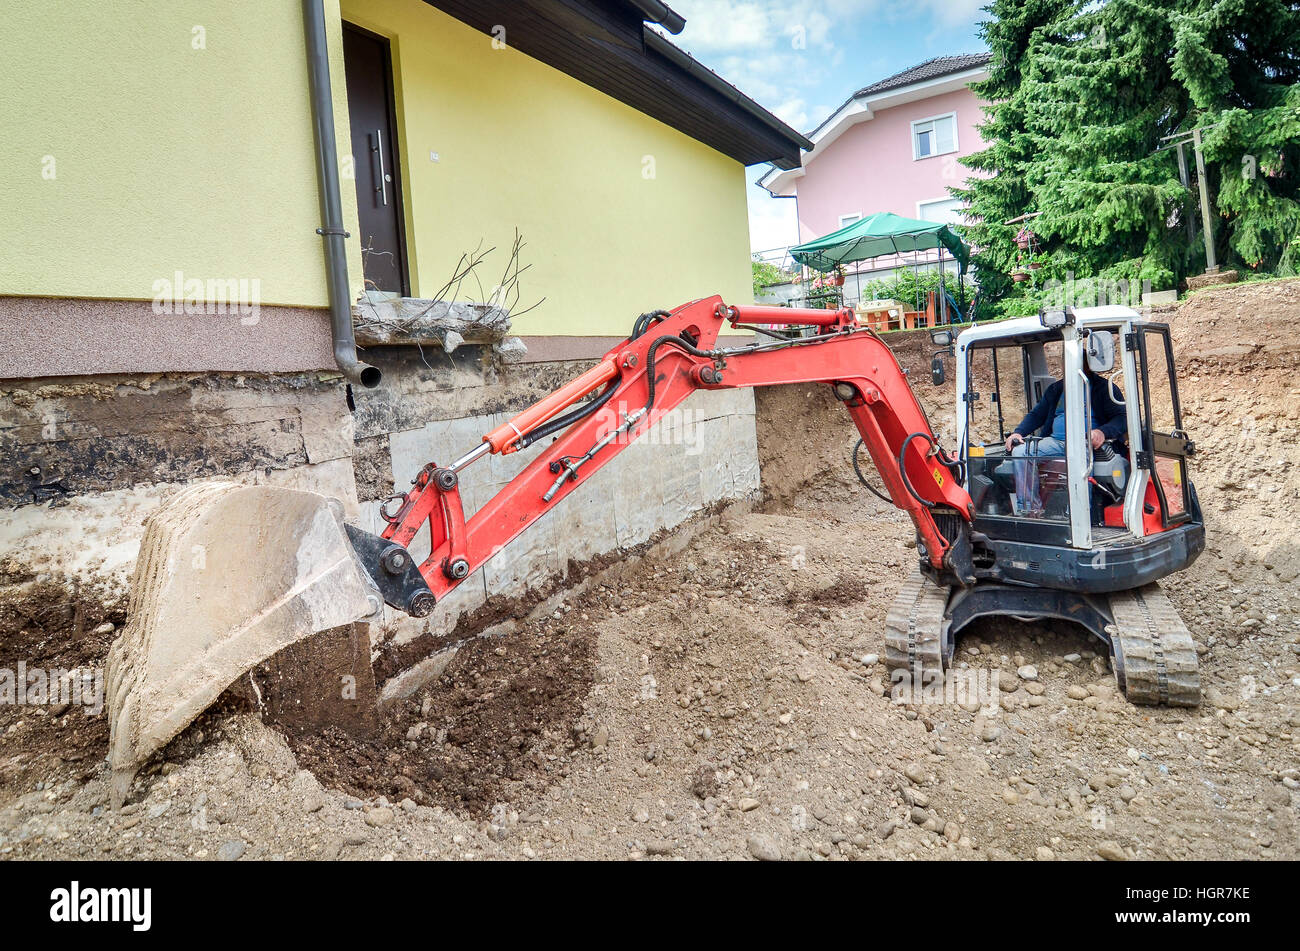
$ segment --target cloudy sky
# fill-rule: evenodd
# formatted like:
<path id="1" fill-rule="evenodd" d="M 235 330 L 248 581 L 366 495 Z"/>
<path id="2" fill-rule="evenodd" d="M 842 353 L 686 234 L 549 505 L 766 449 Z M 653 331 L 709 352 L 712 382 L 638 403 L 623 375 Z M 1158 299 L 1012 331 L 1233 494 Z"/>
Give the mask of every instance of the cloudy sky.
<path id="1" fill-rule="evenodd" d="M 801 132 L 808 133 L 859 88 L 935 56 L 982 50 L 976 31 L 984 0 L 670 0 L 669 5 L 688 20 L 684 31 L 672 40 Z M 757 251 L 796 243 L 797 239 L 793 200 L 773 199 L 753 183 L 765 167 L 748 169 L 751 246 Z"/>

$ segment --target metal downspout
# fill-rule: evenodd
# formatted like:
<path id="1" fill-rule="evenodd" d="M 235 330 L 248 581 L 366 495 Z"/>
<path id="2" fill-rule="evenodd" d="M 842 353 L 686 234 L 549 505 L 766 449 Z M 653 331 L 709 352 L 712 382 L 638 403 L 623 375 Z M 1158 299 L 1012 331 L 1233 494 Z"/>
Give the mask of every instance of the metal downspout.
<path id="1" fill-rule="evenodd" d="M 334 357 L 339 368 L 347 379 L 369 388 L 377 387 L 382 377 L 381 370 L 359 360 L 353 328 L 345 245 L 347 234 L 344 229 L 336 142 L 323 0 L 303 0 L 303 9 L 309 80 L 322 225 L 317 231 L 324 239 L 325 256 Z"/>

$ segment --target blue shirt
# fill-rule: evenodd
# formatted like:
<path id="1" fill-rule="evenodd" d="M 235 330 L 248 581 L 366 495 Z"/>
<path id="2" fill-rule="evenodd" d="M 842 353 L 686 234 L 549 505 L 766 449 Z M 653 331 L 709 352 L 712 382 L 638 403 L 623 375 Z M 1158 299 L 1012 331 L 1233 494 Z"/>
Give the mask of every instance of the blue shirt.
<path id="1" fill-rule="evenodd" d="M 1064 443 L 1066 436 L 1066 421 L 1065 402 L 1062 398 L 1058 403 L 1055 416 L 1054 415 L 1050 436 Z M 1089 418 L 1089 432 L 1093 428 Z"/>
<path id="2" fill-rule="evenodd" d="M 1061 400 L 1058 404 L 1056 413 L 1053 420 L 1052 428 L 1050 433 L 1051 437 L 1063 442 L 1065 441 L 1066 433 L 1066 424 L 1065 401 Z"/>

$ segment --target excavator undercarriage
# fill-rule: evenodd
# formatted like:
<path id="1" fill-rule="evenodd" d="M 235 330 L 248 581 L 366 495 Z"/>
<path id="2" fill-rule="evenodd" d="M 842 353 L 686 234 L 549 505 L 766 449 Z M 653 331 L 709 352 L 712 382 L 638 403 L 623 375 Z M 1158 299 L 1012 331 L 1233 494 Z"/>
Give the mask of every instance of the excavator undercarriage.
<path id="1" fill-rule="evenodd" d="M 307 491 L 217 483 L 189 489 L 149 521 L 133 583 L 132 617 L 108 659 L 115 803 L 125 798 L 135 770 L 204 709 L 232 681 L 283 648 L 317 632 L 382 616 L 382 603 L 416 618 L 428 615 L 452 590 L 696 390 L 823 382 L 831 387 L 853 421 L 891 502 L 912 517 L 920 562 L 885 620 L 887 667 L 911 677 L 940 678 L 951 664 L 956 635 L 971 619 L 991 614 L 1078 621 L 1109 646 L 1120 687 L 1137 703 L 1197 703 L 1196 656 L 1190 637 L 1152 577 L 1125 584 L 1123 572 L 1110 572 L 1109 590 L 1080 595 L 1065 576 L 1038 585 L 1014 577 L 1013 558 L 1000 576 L 996 543 L 976 528 L 981 516 L 966 484 L 970 460 L 943 452 L 897 358 L 877 334 L 858 323 L 853 311 L 729 306 L 718 297 L 640 316 L 629 336 L 588 372 L 484 436 L 481 443 L 445 464 L 430 463 L 380 510 L 388 526 L 379 536 L 344 522 L 336 503 Z M 468 519 L 460 496 L 460 472 L 489 455 L 543 447 L 525 469 Z M 1183 545 L 1181 564 L 1159 563 L 1165 573 L 1187 564 L 1203 546 L 1203 533 Z M 719 337 L 729 327 L 754 336 Z"/>
<path id="2" fill-rule="evenodd" d="M 919 569 L 906 580 L 885 620 L 885 658 L 895 696 L 903 697 L 941 682 L 954 664 L 957 636 L 976 617 L 1002 616 L 1031 621 L 1054 619 L 1080 626 L 1098 638 L 1110 654 L 1118 686 L 1131 703 L 1195 706 L 1201 701 L 1195 644 L 1173 605 L 1158 584 L 1104 595 L 1079 595 L 1072 592 L 981 583 L 965 588 L 951 588 L 937 583 Z"/>

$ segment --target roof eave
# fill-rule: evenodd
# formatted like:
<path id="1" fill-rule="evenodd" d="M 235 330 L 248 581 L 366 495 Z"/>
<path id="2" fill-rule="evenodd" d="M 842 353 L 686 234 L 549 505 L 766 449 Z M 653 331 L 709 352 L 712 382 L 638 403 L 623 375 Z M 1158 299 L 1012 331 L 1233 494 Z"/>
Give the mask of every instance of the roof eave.
<path id="1" fill-rule="evenodd" d="M 647 25 L 643 30 L 646 46 L 664 56 L 691 76 L 731 102 L 747 115 L 793 146 L 792 155 L 779 157 L 774 163 L 780 168 L 798 168 L 801 150 L 813 149 L 814 143 L 766 109 Z"/>
<path id="2" fill-rule="evenodd" d="M 756 184 L 768 191 L 773 198 L 786 198 L 797 197 L 794 188 L 794 183 L 806 174 L 805 167 L 801 165 L 797 167 L 786 169 L 773 165 L 757 180 Z"/>

